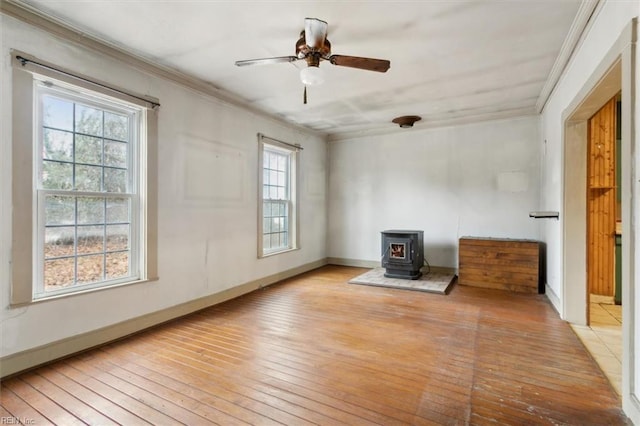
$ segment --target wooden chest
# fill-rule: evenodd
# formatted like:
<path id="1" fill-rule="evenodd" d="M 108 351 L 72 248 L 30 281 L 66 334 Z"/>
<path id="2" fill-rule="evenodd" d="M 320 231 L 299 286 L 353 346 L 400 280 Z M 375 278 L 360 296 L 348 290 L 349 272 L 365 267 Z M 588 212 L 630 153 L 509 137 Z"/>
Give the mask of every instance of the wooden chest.
<path id="1" fill-rule="evenodd" d="M 540 277 L 541 256 L 540 242 L 531 240 L 502 239 L 467 237 L 462 237 L 459 241 L 459 260 L 458 283 L 464 285 L 529 293 L 543 293 Z"/>

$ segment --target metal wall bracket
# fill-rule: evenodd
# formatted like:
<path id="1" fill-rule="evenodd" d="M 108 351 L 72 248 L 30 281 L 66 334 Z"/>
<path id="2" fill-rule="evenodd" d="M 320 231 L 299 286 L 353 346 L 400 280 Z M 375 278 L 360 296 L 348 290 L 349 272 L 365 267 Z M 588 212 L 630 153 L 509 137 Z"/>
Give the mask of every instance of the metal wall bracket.
<path id="1" fill-rule="evenodd" d="M 537 219 L 543 219 L 552 218 L 559 219 L 559 212 L 553 211 L 535 211 L 529 213 L 529 217 Z"/>

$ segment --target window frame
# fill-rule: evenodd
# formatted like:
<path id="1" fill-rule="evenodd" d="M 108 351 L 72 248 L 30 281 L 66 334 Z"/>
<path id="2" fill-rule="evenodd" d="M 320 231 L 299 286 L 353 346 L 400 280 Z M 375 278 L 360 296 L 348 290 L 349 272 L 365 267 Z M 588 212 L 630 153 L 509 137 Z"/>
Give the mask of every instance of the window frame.
<path id="1" fill-rule="evenodd" d="M 158 102 L 153 98 L 131 94 L 102 82 L 80 75 L 12 49 L 12 191 L 11 297 L 10 302 L 13 306 L 54 299 L 141 282 L 158 280 L 157 265 L 157 110 Z M 127 105 L 139 110 L 138 138 L 137 187 L 139 195 L 138 209 L 131 208 L 130 219 L 139 223 L 138 273 L 125 279 L 70 286 L 70 290 L 42 292 L 44 285 L 39 267 L 43 268 L 43 253 L 44 227 L 40 233 L 36 228 L 43 214 L 38 194 L 38 159 L 43 156 L 36 151 L 41 149 L 41 126 L 39 129 L 39 107 L 38 81 L 48 81 L 68 92 L 74 92 L 84 100 L 93 98 L 104 105 L 99 109 L 105 109 L 104 104 Z M 20 61 L 18 57 L 29 58 L 30 62 Z M 78 190 L 79 196 L 87 193 Z"/>
<path id="2" fill-rule="evenodd" d="M 299 181 L 299 149 L 292 145 L 258 134 L 259 149 L 258 162 L 258 225 L 257 229 L 258 237 L 258 258 L 264 258 L 300 249 L 299 238 L 299 199 L 298 195 Z M 273 202 L 285 204 L 288 208 L 287 217 L 287 246 L 275 249 L 265 250 L 264 245 L 264 240 L 265 236 L 264 229 L 264 170 L 264 157 L 267 152 L 272 152 L 281 155 L 287 155 L 288 162 L 286 175 L 287 183 L 287 188 L 284 199 L 273 199 Z"/>
<path id="3" fill-rule="evenodd" d="M 84 92 L 57 82 L 52 84 L 52 80 L 34 76 L 34 100 L 37 106 L 34 121 L 36 128 L 34 143 L 36 150 L 34 169 L 34 198 L 36 208 L 34 226 L 35 239 L 37 249 L 34 254 L 34 273 L 35 281 L 33 289 L 34 300 L 93 288 L 104 287 L 142 279 L 140 268 L 140 252 L 144 250 L 144 244 L 142 240 L 140 217 L 135 213 L 139 211 L 141 194 L 139 185 L 140 173 L 139 147 L 144 142 L 140 137 L 140 128 L 145 112 L 141 107 L 135 107 L 130 104 L 116 101 Z M 95 197 L 114 198 L 125 198 L 129 200 L 129 212 L 128 265 L 129 272 L 126 276 L 87 283 L 75 283 L 70 286 L 54 290 L 47 290 L 45 280 L 45 265 L 47 260 L 44 255 L 46 231 L 48 227 L 45 210 L 47 196 L 63 196 L 73 198 L 76 202 L 84 198 Z M 46 95 L 71 102 L 75 105 L 87 106 L 106 112 L 126 114 L 129 119 L 128 132 L 130 136 L 127 145 L 127 192 L 111 192 L 104 190 L 104 184 L 100 191 L 43 188 L 41 178 L 45 161 L 59 162 L 59 160 L 49 160 L 44 158 L 44 120 L 43 99 Z M 74 259 L 75 276 L 77 274 L 77 262 L 84 256 L 76 251 L 67 258 Z M 78 228 L 86 225 L 79 224 L 75 211 L 73 227 Z M 105 255 L 109 252 L 105 240 L 102 252 L 96 253 Z M 79 164 L 74 157 L 69 164 L 75 166 Z M 78 133 L 74 128 L 70 133 L 75 137 Z M 104 159 L 100 168 L 105 169 Z M 107 217 L 101 225 L 107 225 Z M 103 143 L 107 140 L 103 134 L 102 139 Z"/>

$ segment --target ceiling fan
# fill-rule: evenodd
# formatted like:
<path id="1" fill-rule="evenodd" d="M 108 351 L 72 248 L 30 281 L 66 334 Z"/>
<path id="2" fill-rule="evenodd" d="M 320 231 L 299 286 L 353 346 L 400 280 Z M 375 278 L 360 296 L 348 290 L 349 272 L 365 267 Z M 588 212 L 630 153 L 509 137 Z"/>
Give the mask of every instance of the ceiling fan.
<path id="1" fill-rule="evenodd" d="M 305 84 L 304 101 L 306 105 L 306 85 L 320 85 L 324 80 L 322 73 L 319 66 L 321 60 L 326 60 L 335 65 L 385 73 L 390 68 L 390 61 L 388 60 L 331 54 L 331 44 L 326 36 L 328 26 L 327 22 L 314 18 L 305 18 L 305 25 L 295 46 L 296 50 L 296 55 L 267 58 L 236 61 L 237 66 L 257 65 L 290 62 L 305 60 L 308 66 L 300 70 L 301 81 Z"/>

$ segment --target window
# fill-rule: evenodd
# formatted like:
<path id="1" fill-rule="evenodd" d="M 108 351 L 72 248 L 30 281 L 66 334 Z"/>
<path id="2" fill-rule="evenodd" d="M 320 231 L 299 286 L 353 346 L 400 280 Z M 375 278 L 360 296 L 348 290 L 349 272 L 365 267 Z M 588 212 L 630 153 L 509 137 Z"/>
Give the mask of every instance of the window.
<path id="1" fill-rule="evenodd" d="M 13 196 L 12 303 L 21 303 L 121 284 L 156 279 L 156 241 L 155 148 L 156 115 L 147 102 L 131 102 L 128 95 L 48 67 L 41 69 L 42 63 L 27 64 L 14 62 L 13 150 L 14 182 Z M 21 169 L 16 164 L 29 165 Z"/>
<path id="2" fill-rule="evenodd" d="M 140 223 L 138 211 L 140 203 L 138 163 L 139 125 L 143 112 L 141 108 L 53 86 L 47 81 L 36 81 L 37 116 L 36 149 L 37 156 L 35 170 L 37 217 L 34 231 L 38 239 L 35 298 L 67 291 L 83 286 L 93 286 L 139 279 Z"/>
<path id="3" fill-rule="evenodd" d="M 259 241 L 259 257 L 266 256 L 298 248 L 297 235 L 297 211 L 296 194 L 297 172 L 297 148 L 259 135 L 260 143 L 260 189 L 259 228 L 261 229 Z"/>

